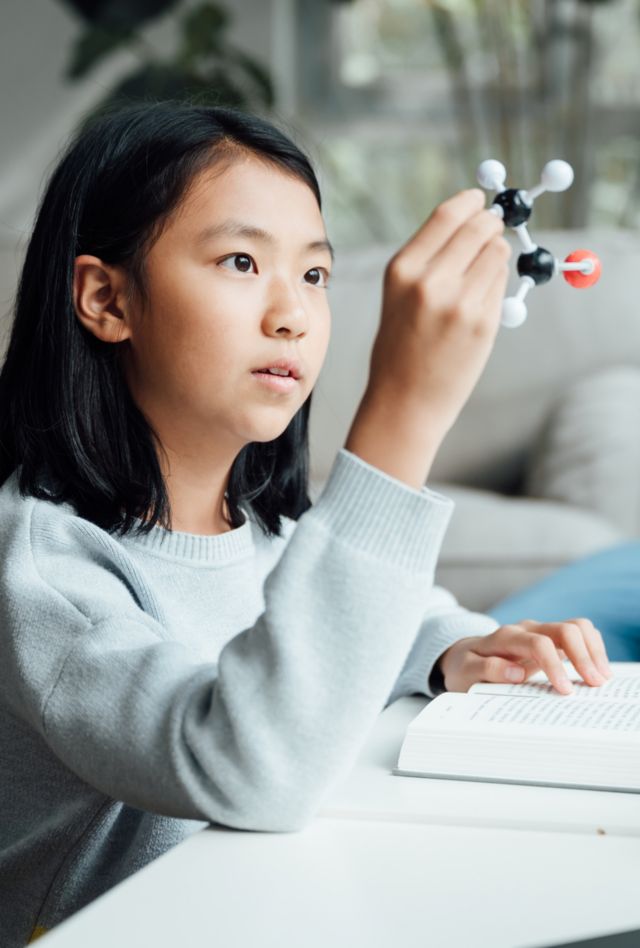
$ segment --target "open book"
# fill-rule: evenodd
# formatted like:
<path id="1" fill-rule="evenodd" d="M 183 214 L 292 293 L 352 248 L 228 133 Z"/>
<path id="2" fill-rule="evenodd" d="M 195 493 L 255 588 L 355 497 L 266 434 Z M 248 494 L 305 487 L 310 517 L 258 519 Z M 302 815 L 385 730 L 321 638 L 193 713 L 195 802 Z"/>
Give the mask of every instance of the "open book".
<path id="1" fill-rule="evenodd" d="M 542 673 L 523 685 L 476 684 L 466 693 L 446 693 L 434 698 L 408 726 L 394 774 L 428 777 L 535 784 L 635 792 L 640 792 L 640 663 L 612 663 L 613 678 L 597 688 L 586 685 L 571 667 L 567 670 L 574 683 L 574 694 L 566 696 L 556 693 Z"/>

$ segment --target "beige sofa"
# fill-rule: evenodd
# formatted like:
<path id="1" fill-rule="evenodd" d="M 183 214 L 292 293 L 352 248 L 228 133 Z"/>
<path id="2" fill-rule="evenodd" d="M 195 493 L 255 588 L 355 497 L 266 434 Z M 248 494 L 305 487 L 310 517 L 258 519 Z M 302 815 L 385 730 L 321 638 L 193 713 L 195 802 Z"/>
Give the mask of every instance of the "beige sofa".
<path id="1" fill-rule="evenodd" d="M 581 291 L 570 288 L 561 277 L 529 294 L 529 320 L 518 330 L 501 329 L 485 373 L 443 445 L 427 484 L 455 499 L 456 508 L 443 545 L 436 578 L 471 609 L 486 610 L 503 597 L 573 559 L 640 534 L 640 309 L 635 290 L 640 264 L 640 235 L 622 231 L 538 233 L 531 227 L 533 237 L 559 257 L 585 245 L 600 255 L 604 273 L 597 287 Z M 378 323 L 382 272 L 394 246 L 338 252 L 332 287 L 333 334 L 329 354 L 314 396 L 311 431 L 313 492 L 323 484 L 336 451 L 341 447 L 366 382 L 369 354 Z"/>

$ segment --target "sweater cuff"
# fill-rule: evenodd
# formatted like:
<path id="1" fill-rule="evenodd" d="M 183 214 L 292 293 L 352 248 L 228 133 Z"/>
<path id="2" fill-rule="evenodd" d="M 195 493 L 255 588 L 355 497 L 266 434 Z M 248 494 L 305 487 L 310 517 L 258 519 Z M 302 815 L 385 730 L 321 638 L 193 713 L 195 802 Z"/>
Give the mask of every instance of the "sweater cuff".
<path id="1" fill-rule="evenodd" d="M 314 519 L 324 525 L 335 536 L 393 565 L 416 572 L 433 573 L 443 538 L 454 508 L 453 500 L 426 487 L 418 491 L 390 476 L 343 448 L 339 451 L 326 484 L 313 508 Z"/>
<path id="2" fill-rule="evenodd" d="M 425 623 L 419 631 L 402 671 L 387 702 L 391 703 L 401 697 L 413 694 L 420 694 L 431 698 L 444 691 L 444 683 L 435 666 L 444 652 L 459 639 L 469 636 L 488 635 L 499 627 L 498 623 L 489 616 L 461 609 L 460 613 L 452 616 L 435 618 Z"/>

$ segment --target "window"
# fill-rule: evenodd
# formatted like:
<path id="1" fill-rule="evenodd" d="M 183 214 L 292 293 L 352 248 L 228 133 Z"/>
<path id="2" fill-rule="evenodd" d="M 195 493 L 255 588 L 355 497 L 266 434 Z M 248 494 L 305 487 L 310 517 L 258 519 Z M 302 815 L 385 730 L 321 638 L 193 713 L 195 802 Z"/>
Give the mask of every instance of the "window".
<path id="1" fill-rule="evenodd" d="M 475 168 L 481 159 L 495 156 L 506 164 L 512 186 L 532 187 L 545 161 L 557 156 L 572 162 L 576 181 L 566 194 L 544 197 L 536 207 L 536 226 L 575 227 L 600 224 L 636 228 L 640 226 L 640 72 L 637 67 L 640 18 L 637 0 L 438 0 L 354 0 L 343 2 L 297 0 L 298 100 L 296 122 L 303 127 L 323 170 L 327 218 L 334 240 L 342 246 L 373 241 L 395 243 L 406 238 L 444 195 L 475 183 Z"/>

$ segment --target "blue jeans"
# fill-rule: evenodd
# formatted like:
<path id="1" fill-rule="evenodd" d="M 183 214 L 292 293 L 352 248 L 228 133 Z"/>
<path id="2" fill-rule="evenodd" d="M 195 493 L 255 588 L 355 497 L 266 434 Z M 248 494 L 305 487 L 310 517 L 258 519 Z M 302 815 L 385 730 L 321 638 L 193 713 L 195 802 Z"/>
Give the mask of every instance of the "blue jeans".
<path id="1" fill-rule="evenodd" d="M 640 541 L 633 540 L 604 550 L 576 561 L 545 577 L 540 581 L 502 600 L 486 611 L 502 625 L 526 619 L 533 619 L 544 622 L 583 617 L 590 619 L 603 635 L 609 658 L 614 661 L 640 661 Z"/>

